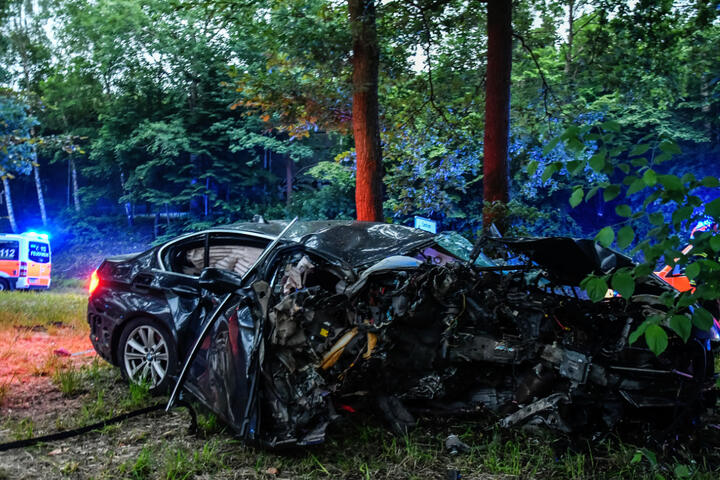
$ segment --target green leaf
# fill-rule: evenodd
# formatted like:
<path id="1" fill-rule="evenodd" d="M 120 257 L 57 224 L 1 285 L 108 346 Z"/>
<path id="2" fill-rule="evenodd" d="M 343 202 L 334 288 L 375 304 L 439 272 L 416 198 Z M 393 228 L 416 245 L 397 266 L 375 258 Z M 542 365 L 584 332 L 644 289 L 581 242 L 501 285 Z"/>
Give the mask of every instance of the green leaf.
<path id="1" fill-rule="evenodd" d="M 628 164 L 624 163 L 619 163 L 621 164 L 617 164 L 617 168 L 627 175 L 630 171 L 630 167 Z"/>
<path id="2" fill-rule="evenodd" d="M 674 469 L 673 472 L 676 478 L 678 479 L 682 479 L 689 478 L 692 476 L 692 472 L 690 468 L 686 465 L 682 464 L 677 464 Z"/>
<path id="3" fill-rule="evenodd" d="M 557 136 L 553 138 L 544 146 L 543 150 L 543 154 L 547 156 L 557 145 L 561 139 L 561 138 Z"/>
<path id="4" fill-rule="evenodd" d="M 623 298 L 628 299 L 634 294 L 635 284 L 633 277 L 629 272 L 620 271 L 615 273 L 612 277 L 611 282 L 612 289 L 618 292 Z"/>
<path id="5" fill-rule="evenodd" d="M 640 191 L 645 188 L 645 184 L 643 180 L 641 179 L 635 179 L 630 185 L 627 191 L 626 196 L 629 196 L 634 194 Z"/>
<path id="6" fill-rule="evenodd" d="M 559 165 L 556 163 L 547 164 L 541 176 L 541 181 L 545 182 L 555 173 L 559 170 Z"/>
<path id="7" fill-rule="evenodd" d="M 582 201 L 584 196 L 584 192 L 582 188 L 576 188 L 571 195 L 569 201 L 570 205 L 574 208 L 578 206 Z"/>
<path id="8" fill-rule="evenodd" d="M 720 186 L 720 181 L 717 177 L 707 176 L 708 177 L 704 177 L 701 181 L 701 185 L 704 187 L 711 188 L 716 188 Z"/>
<path id="9" fill-rule="evenodd" d="M 627 248 L 631 244 L 635 237 L 635 233 L 632 227 L 628 225 L 624 225 L 618 232 L 617 237 L 617 244 L 619 248 L 623 249 Z"/>
<path id="10" fill-rule="evenodd" d="M 672 214 L 672 223 L 677 226 L 682 222 L 690 219 L 692 215 L 694 209 L 690 206 L 685 206 L 676 209 Z"/>
<path id="11" fill-rule="evenodd" d="M 537 161 L 533 160 L 528 165 L 526 169 L 527 173 L 529 176 L 533 176 L 537 170 L 539 164 Z"/>
<path id="12" fill-rule="evenodd" d="M 631 160 L 631 164 L 636 167 L 640 168 L 648 166 L 648 162 L 646 158 L 642 157 L 638 158 L 635 158 Z"/>
<path id="13" fill-rule="evenodd" d="M 706 331 L 710 330 L 713 324 L 713 318 L 711 314 L 705 309 L 700 307 L 696 307 L 692 315 L 692 322 L 694 326 L 701 330 Z"/>
<path id="14" fill-rule="evenodd" d="M 615 207 L 615 211 L 618 216 L 625 217 L 629 217 L 632 215 L 632 211 L 630 206 L 626 204 L 622 204 Z"/>
<path id="15" fill-rule="evenodd" d="M 590 189 L 587 194 L 585 200 L 588 201 L 595 196 L 599 189 L 597 186 Z"/>
<path id="16" fill-rule="evenodd" d="M 663 214 L 658 212 L 654 212 L 649 214 L 648 217 L 649 220 L 652 225 L 659 226 L 664 225 L 665 221 Z"/>
<path id="17" fill-rule="evenodd" d="M 709 244 L 712 250 L 716 252 L 720 251 L 720 235 L 716 235 L 712 237 L 711 237 L 709 241 Z"/>
<path id="18" fill-rule="evenodd" d="M 596 242 L 605 247 L 609 247 L 615 239 L 615 234 L 612 228 L 608 226 L 603 228 L 596 236 L 595 239 Z"/>
<path id="19" fill-rule="evenodd" d="M 650 148 L 650 144 L 638 144 L 640 145 L 635 145 L 632 149 L 629 154 L 629 156 L 638 156 L 642 155 L 647 152 Z"/>
<path id="20" fill-rule="evenodd" d="M 685 184 L 689 182 L 694 182 L 696 179 L 693 173 L 686 173 L 680 178 L 680 182 L 683 184 Z"/>
<path id="21" fill-rule="evenodd" d="M 710 202 L 705 205 L 705 211 L 706 215 L 712 216 L 720 219 L 720 197 Z"/>
<path id="22" fill-rule="evenodd" d="M 696 262 L 688 265 L 687 266 L 685 270 L 685 273 L 688 278 L 692 280 L 698 276 L 701 270 L 701 266 L 700 263 Z"/>
<path id="23" fill-rule="evenodd" d="M 648 326 L 644 334 L 646 342 L 651 351 L 657 356 L 663 353 L 666 349 L 668 345 L 668 337 L 666 331 L 660 326 L 656 324 Z"/>
<path id="24" fill-rule="evenodd" d="M 673 175 L 660 175 L 657 179 L 663 186 L 666 190 L 675 191 L 679 191 L 683 189 L 683 185 L 681 181 L 677 176 Z"/>
<path id="25" fill-rule="evenodd" d="M 611 131 L 616 133 L 620 132 L 621 128 L 620 124 L 616 121 L 612 120 L 607 120 L 609 121 L 602 122 L 601 125 L 606 131 Z"/>
<path id="26" fill-rule="evenodd" d="M 606 162 L 604 153 L 596 153 L 588 159 L 588 163 L 593 170 L 599 172 L 603 170 Z"/>
<path id="27" fill-rule="evenodd" d="M 643 183 L 647 186 L 654 186 L 657 182 L 657 176 L 655 172 L 651 169 L 647 169 L 644 173 L 642 177 Z"/>
<path id="28" fill-rule="evenodd" d="M 611 201 L 617 197 L 619 195 L 620 191 L 620 186 L 618 185 L 612 184 L 614 185 L 609 185 L 603 192 L 603 198 L 605 202 L 607 202 Z"/>
<path id="29" fill-rule="evenodd" d="M 585 164 L 582 162 L 578 160 L 573 160 L 566 163 L 566 168 L 571 174 L 576 175 L 582 172 L 584 168 Z"/>
<path id="30" fill-rule="evenodd" d="M 589 297 L 593 302 L 597 302 L 603 299 L 607 293 L 608 289 L 609 289 L 607 283 L 604 278 L 600 277 L 587 277 L 580 286 L 585 289 Z"/>
<path id="31" fill-rule="evenodd" d="M 634 344 L 644 333 L 648 326 L 653 323 L 647 320 L 646 320 L 637 327 L 628 337 L 628 341 L 630 345 Z"/>
<path id="32" fill-rule="evenodd" d="M 680 154 L 681 150 L 679 146 L 674 142 L 670 140 L 663 140 L 659 145 L 660 150 L 668 154 Z"/>
<path id="33" fill-rule="evenodd" d="M 670 328 L 675 332 L 682 338 L 686 343 L 691 333 L 692 325 L 691 319 L 684 315 L 673 315 L 670 319 L 669 324 Z"/>

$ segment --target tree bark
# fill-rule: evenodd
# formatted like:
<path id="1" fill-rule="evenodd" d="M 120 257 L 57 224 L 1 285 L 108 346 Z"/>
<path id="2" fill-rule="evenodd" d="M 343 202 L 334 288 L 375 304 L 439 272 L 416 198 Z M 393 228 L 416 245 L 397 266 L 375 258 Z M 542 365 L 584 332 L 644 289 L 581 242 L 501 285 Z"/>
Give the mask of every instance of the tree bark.
<path id="1" fill-rule="evenodd" d="M 47 225 L 47 216 L 46 209 L 42 187 L 42 183 L 40 178 L 39 169 L 39 165 L 37 161 L 37 153 L 36 148 L 33 144 L 33 168 L 34 180 L 37 193 L 39 207 L 43 226 L 46 227 Z"/>
<path id="2" fill-rule="evenodd" d="M 7 177 L 3 176 L 2 180 L 4 189 L 5 200 L 7 209 L 8 217 L 13 233 L 17 233 L 18 229 L 14 213 L 12 201 L 11 196 L 10 185 Z"/>
<path id="3" fill-rule="evenodd" d="M 352 120 L 356 154 L 356 190 L 355 194 L 357 215 L 357 219 L 363 221 L 382 221 L 383 181 L 382 153 L 380 143 L 379 120 L 378 79 L 379 65 L 379 49 L 376 26 L 376 10 L 374 0 L 348 0 L 349 12 L 353 43 L 353 107 Z"/>
<path id="4" fill-rule="evenodd" d="M 77 172 L 74 160 L 70 156 L 70 167 L 72 175 L 72 182 L 73 198 L 74 210 L 79 213 L 80 210 L 80 205 L 78 187 L 77 176 Z"/>
<path id="5" fill-rule="evenodd" d="M 574 10 L 575 4 L 574 0 L 570 0 L 568 3 L 568 28 L 566 49 L 565 56 L 565 66 L 564 70 L 566 77 L 569 77 L 573 58 L 574 27 L 574 16 L 575 12 Z"/>
<path id="6" fill-rule="evenodd" d="M 483 213 L 483 227 L 486 231 L 493 222 L 502 222 L 504 215 L 504 209 L 509 199 L 508 186 L 508 165 L 507 161 L 509 132 L 511 58 L 512 52 L 512 0 L 489 0 L 487 20 L 488 40 L 486 94 L 484 144 L 483 183 L 484 208 Z"/>
<path id="7" fill-rule="evenodd" d="M 133 226 L 134 222 L 131 209 L 131 202 L 124 202 L 124 208 L 128 223 L 128 226 L 131 227 Z M 124 172 L 121 171 L 120 174 L 121 190 L 125 193 L 125 185 Z"/>

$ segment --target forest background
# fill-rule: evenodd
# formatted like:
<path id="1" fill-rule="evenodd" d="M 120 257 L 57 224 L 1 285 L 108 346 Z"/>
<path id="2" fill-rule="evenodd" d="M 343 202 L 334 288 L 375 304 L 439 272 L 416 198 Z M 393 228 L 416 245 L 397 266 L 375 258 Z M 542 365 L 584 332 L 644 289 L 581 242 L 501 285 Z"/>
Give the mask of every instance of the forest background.
<path id="1" fill-rule="evenodd" d="M 352 40 L 347 3 L 339 0 L 93 0 L 1 0 L 0 5 L 0 167 L 3 184 L 1 232 L 32 230 L 50 232 L 54 248 L 125 250 L 185 232 L 252 218 L 355 218 L 355 155 L 352 131 Z M 659 202 L 648 206 L 645 195 L 622 197 L 612 193 L 621 176 L 651 170 L 652 178 L 641 177 L 649 188 L 665 175 L 720 176 L 720 10 L 717 1 L 533 0 L 514 3 L 509 148 L 509 225 L 514 234 L 594 236 L 605 227 L 623 224 L 632 213 L 653 210 L 670 220 L 678 205 Z M 411 225 L 416 214 L 437 221 L 440 229 L 472 235 L 483 225 L 483 144 L 487 49 L 487 5 L 477 0 L 390 0 L 377 3 L 377 32 L 380 46 L 379 115 L 384 177 L 384 215 L 387 221 Z M 641 155 L 644 163 L 628 163 L 621 173 L 597 163 Z M 637 215 L 633 224 L 635 240 L 653 227 L 646 216 Z M 625 151 L 586 133 L 593 127 L 612 135 L 612 143 L 633 146 Z M 713 200 L 716 192 L 701 185 L 695 194 L 703 204 Z"/>

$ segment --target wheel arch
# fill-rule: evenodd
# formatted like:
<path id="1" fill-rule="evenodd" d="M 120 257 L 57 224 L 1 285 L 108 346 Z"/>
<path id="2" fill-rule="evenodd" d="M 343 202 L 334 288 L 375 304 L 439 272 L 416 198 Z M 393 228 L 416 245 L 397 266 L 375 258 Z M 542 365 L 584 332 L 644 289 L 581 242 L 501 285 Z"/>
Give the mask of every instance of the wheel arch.
<path id="1" fill-rule="evenodd" d="M 134 320 L 142 318 L 147 318 L 156 321 L 159 325 L 167 330 L 175 343 L 177 349 L 178 341 L 178 337 L 176 329 L 172 323 L 172 322 L 159 316 L 140 311 L 128 315 L 123 321 L 117 324 L 113 331 L 111 339 L 111 345 L 112 363 L 116 366 L 120 367 L 119 350 L 119 341 L 128 324 Z"/>

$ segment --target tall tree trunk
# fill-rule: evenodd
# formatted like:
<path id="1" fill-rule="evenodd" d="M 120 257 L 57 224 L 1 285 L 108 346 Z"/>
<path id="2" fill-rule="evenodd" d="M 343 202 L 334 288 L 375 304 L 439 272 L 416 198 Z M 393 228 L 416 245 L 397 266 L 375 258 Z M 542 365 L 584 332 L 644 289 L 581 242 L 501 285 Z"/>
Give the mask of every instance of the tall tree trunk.
<path id="1" fill-rule="evenodd" d="M 74 210 L 79 213 L 80 207 L 78 187 L 77 176 L 77 172 L 74 160 L 70 156 L 70 167 L 72 175 L 72 182 L 73 198 Z"/>
<path id="2" fill-rule="evenodd" d="M 512 52 L 512 27 L 511 23 L 512 7 L 511 0 L 488 0 L 488 13 L 487 17 L 488 43 L 484 142 L 483 185 L 484 206 L 483 217 L 483 228 L 487 230 L 493 222 L 501 222 L 503 218 L 504 208 L 509 199 L 508 186 L 508 166 L 507 162 L 509 130 L 510 90 L 511 56 Z"/>
<path id="3" fill-rule="evenodd" d="M 131 202 L 127 201 L 124 204 L 124 208 L 126 215 L 129 227 L 132 227 L 134 223 L 134 219 L 132 213 Z M 121 171 L 120 174 L 121 189 L 124 193 L 124 187 L 125 183 L 124 172 Z"/>
<path id="4" fill-rule="evenodd" d="M 71 188 L 71 176 L 72 178 L 71 169 L 71 160 L 69 156 L 68 159 L 67 181 L 66 202 L 66 208 L 70 208 Z"/>
<path id="5" fill-rule="evenodd" d="M 42 187 L 42 183 L 40 178 L 39 169 L 39 165 L 37 161 L 37 155 L 36 148 L 33 144 L 33 168 L 34 180 L 37 193 L 39 207 L 43 226 L 47 227 L 47 218 L 46 209 Z"/>
<path id="6" fill-rule="evenodd" d="M 2 180 L 4 189 L 5 200 L 7 209 L 8 217 L 13 233 L 17 233 L 18 229 L 17 224 L 15 218 L 11 196 L 10 185 L 7 177 L 3 176 Z"/>
<path id="7" fill-rule="evenodd" d="M 204 206 L 204 217 L 207 217 L 209 214 L 209 195 L 210 181 L 210 177 L 206 177 L 206 190 L 203 196 Z"/>
<path id="8" fill-rule="evenodd" d="M 376 26 L 376 10 L 374 0 L 348 0 L 349 12 L 353 43 L 353 113 L 352 121 L 357 163 L 356 174 L 356 190 L 355 194 L 357 219 L 363 221 L 382 221 L 383 171 L 379 127 L 378 75 L 379 69 L 379 49 Z"/>
<path id="9" fill-rule="evenodd" d="M 286 157 L 286 205 L 290 206 L 292 196 L 293 182 L 293 161 L 288 154 Z"/>
<path id="10" fill-rule="evenodd" d="M 568 27 L 566 48 L 565 55 L 565 65 L 564 70 L 566 77 L 569 77 L 573 58 L 574 27 L 575 4 L 574 0 L 568 0 Z"/>

